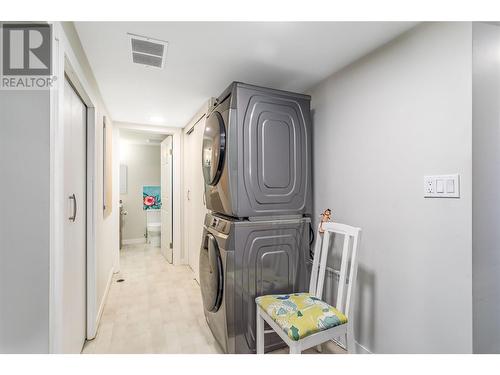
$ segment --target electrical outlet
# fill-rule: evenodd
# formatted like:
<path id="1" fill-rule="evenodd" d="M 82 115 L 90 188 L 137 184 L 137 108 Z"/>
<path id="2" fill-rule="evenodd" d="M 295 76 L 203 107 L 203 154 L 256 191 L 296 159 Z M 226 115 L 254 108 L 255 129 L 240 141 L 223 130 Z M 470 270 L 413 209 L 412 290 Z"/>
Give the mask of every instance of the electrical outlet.
<path id="1" fill-rule="evenodd" d="M 424 193 L 427 194 L 432 194 L 435 192 L 435 188 L 434 179 L 430 176 L 428 176 L 424 178 Z"/>
<path id="2" fill-rule="evenodd" d="M 424 176 L 424 197 L 429 198 L 459 198 L 460 196 L 459 182 L 460 182 L 458 173 L 451 175 L 446 175 Z"/>

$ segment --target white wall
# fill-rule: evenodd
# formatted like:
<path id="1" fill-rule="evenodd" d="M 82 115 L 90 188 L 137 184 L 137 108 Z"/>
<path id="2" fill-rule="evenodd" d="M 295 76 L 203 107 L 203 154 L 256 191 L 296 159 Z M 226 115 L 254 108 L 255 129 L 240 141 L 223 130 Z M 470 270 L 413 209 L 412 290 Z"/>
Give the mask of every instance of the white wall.
<path id="1" fill-rule="evenodd" d="M 471 41 L 471 23 L 431 23 L 421 25 L 325 80 L 312 90 L 314 169 L 314 212 L 319 213 L 325 207 L 332 208 L 334 220 L 362 227 L 363 235 L 360 256 L 355 333 L 357 341 L 372 353 L 468 353 L 472 352 L 471 227 L 472 198 L 471 185 Z M 461 199 L 423 199 L 423 175 L 461 173 Z"/>
<path id="2" fill-rule="evenodd" d="M 499 281 L 500 269 L 500 232 L 498 228 L 500 212 L 500 105 L 500 25 L 477 23 L 473 26 L 473 189 L 473 251 L 474 353 L 500 353 L 500 285 Z"/>
<path id="3" fill-rule="evenodd" d="M 123 235 L 123 240 L 127 240 L 144 239 L 146 228 L 146 211 L 143 210 L 143 185 L 160 185 L 161 162 L 159 145 L 149 145 L 133 144 L 122 141 L 120 148 L 121 158 L 121 163 L 127 165 L 127 170 L 128 184 L 127 194 L 121 194 L 120 197 L 122 199 L 124 208 L 128 212 L 124 218 Z"/>
<path id="4" fill-rule="evenodd" d="M 50 154 L 49 144 L 50 130 L 49 91 L 14 91 L 0 90 L 0 281 L 0 353 L 47 353 L 49 348 L 49 254 Z"/>

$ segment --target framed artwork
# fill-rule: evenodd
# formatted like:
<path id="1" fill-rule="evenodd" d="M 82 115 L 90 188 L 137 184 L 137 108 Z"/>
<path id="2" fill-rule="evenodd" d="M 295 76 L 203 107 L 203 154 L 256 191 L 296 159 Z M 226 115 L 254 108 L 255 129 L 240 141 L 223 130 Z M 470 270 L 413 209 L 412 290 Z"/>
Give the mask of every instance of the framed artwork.
<path id="1" fill-rule="evenodd" d="M 161 209 L 161 186 L 143 186 L 143 209 L 148 210 Z"/>

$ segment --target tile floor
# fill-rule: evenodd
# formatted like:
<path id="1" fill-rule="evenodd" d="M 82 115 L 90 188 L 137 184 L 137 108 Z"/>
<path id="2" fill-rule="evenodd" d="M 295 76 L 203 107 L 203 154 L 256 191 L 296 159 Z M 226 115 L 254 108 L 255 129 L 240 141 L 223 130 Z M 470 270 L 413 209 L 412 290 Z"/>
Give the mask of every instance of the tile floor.
<path id="1" fill-rule="evenodd" d="M 84 354 L 106 354 L 177 353 L 195 354 L 202 353 L 222 353 L 221 349 L 213 337 L 204 317 L 200 289 L 189 266 L 171 266 L 163 257 L 157 248 L 146 245 L 130 245 L 122 248 L 120 262 L 121 272 L 114 275 L 101 319 L 96 338 L 86 343 L 83 350 Z M 327 344 L 322 353 L 344 353 L 343 350 L 332 344 Z M 288 349 L 282 349 L 274 353 L 286 353 Z M 308 353 L 316 353 L 315 349 L 309 349 Z M 125 280 L 120 283 L 116 281 L 121 278 Z"/>

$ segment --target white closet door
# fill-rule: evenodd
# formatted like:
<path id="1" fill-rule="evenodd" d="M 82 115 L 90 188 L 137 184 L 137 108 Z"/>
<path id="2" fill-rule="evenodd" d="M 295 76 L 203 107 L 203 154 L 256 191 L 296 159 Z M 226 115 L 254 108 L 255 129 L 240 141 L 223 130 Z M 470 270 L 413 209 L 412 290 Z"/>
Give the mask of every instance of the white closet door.
<path id="1" fill-rule="evenodd" d="M 172 136 L 168 136 L 161 144 L 161 198 L 162 202 L 161 213 L 161 253 L 166 258 L 169 263 L 173 263 L 173 224 L 172 220 L 173 216 L 172 185 L 173 181 L 172 180 L 173 173 L 172 169 L 173 165 L 172 160 L 173 149 L 172 140 Z"/>
<path id="2" fill-rule="evenodd" d="M 206 212 L 204 201 L 204 183 L 201 166 L 202 154 L 202 142 L 205 120 L 203 117 L 195 126 L 193 131 L 185 137 L 185 156 L 184 161 L 185 175 L 186 213 L 184 222 L 186 234 L 186 247 L 188 251 L 188 262 L 195 275 L 195 279 L 199 282 L 199 256 L 202 239 L 204 220 Z"/>
<path id="3" fill-rule="evenodd" d="M 65 80 L 64 96 L 64 190 L 66 205 L 66 215 L 64 227 L 64 249 L 62 262 L 63 266 L 62 305 L 62 350 L 66 353 L 81 353 L 86 337 L 86 142 L 87 138 L 86 125 L 87 108 L 69 83 Z"/>

